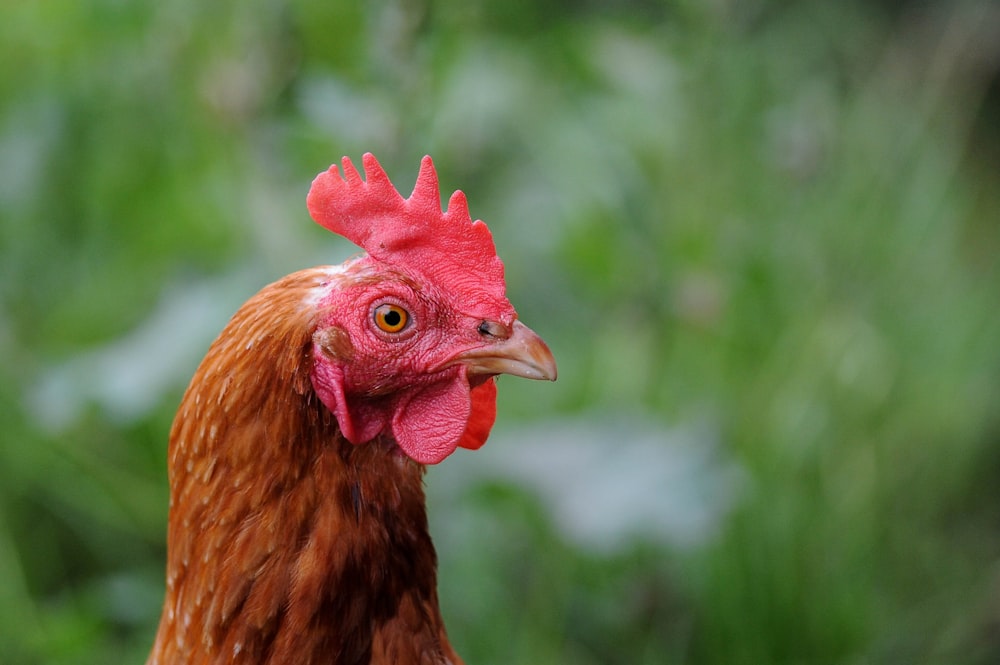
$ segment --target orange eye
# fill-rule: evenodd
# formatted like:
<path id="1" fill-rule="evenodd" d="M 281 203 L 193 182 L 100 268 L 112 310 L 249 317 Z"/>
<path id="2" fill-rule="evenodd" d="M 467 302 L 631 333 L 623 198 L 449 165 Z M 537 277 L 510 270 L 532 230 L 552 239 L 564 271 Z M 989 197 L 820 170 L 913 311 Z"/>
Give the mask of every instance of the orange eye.
<path id="1" fill-rule="evenodd" d="M 404 309 L 396 305 L 386 303 L 376 307 L 374 311 L 374 319 L 377 326 L 380 330 L 390 333 L 397 333 L 403 330 L 406 326 L 409 320 L 409 313 Z"/>

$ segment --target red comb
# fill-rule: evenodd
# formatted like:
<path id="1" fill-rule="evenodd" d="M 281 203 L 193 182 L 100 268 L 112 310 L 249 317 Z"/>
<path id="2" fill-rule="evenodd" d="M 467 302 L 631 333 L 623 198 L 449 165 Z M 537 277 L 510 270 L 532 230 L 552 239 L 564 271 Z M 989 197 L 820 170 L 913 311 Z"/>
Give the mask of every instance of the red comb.
<path id="1" fill-rule="evenodd" d="M 365 180 L 347 156 L 342 159 L 343 177 L 335 164 L 315 178 L 307 198 L 308 211 L 317 223 L 357 244 L 375 259 L 443 279 L 447 287 L 466 292 L 472 287 L 495 297 L 504 298 L 503 264 L 497 256 L 490 231 L 482 221 L 471 219 L 465 194 L 456 190 L 450 198 L 445 212 L 441 207 L 438 178 L 430 156 L 424 156 L 412 195 L 406 200 L 399 194 L 374 156 L 367 152 L 363 157 Z"/>

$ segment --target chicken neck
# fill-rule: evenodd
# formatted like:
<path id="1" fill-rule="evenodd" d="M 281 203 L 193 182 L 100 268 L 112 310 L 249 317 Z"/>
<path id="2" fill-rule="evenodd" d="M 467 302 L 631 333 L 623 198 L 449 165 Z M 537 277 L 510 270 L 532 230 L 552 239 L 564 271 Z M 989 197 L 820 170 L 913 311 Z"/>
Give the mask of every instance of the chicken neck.
<path id="1" fill-rule="evenodd" d="M 212 346 L 183 399 L 170 435 L 170 496 L 166 602 L 149 664 L 257 663 L 444 663 L 461 664 L 447 640 L 438 608 L 435 553 L 428 531 L 423 485 L 424 467 L 400 454 L 393 440 L 383 437 L 358 447 L 344 440 L 331 413 L 318 401 L 309 383 L 310 331 L 316 314 L 302 304 L 324 275 L 314 270 L 296 273 L 264 289 L 239 310 Z"/>

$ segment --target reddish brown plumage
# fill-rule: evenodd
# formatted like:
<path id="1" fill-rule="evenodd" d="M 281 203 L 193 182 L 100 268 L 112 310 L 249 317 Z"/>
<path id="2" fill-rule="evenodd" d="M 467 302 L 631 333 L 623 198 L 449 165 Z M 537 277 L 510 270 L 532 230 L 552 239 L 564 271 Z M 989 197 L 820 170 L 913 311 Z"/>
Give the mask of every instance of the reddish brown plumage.
<path id="1" fill-rule="evenodd" d="M 402 200 L 370 154 L 364 161 L 376 186 L 368 187 L 345 159 L 349 183 L 341 188 L 333 171 L 321 175 L 309 204 L 322 206 L 324 225 L 339 229 L 338 213 L 349 216 L 350 230 L 376 251 L 338 266 L 299 271 L 263 289 L 239 310 L 211 346 L 185 394 L 172 427 L 169 444 L 170 496 L 166 600 L 149 665 L 265 664 L 396 665 L 461 664 L 448 641 L 438 607 L 435 552 L 428 531 L 423 489 L 424 463 L 438 463 L 460 447 L 477 448 L 486 440 L 495 415 L 495 374 L 555 380 L 555 363 L 545 343 L 521 323 L 503 293 L 502 268 L 484 224 L 471 222 L 462 196 L 454 216 L 433 208 L 438 186 L 429 158 L 425 160 L 414 196 Z M 387 325 L 375 314 L 395 307 L 398 326 Z M 456 261 L 453 256 L 482 257 L 489 269 Z M 465 242 L 469 251 L 440 259 L 456 244 Z M 435 246 L 435 231 L 443 231 L 447 247 Z M 377 236 L 363 234 L 368 223 Z"/>
<path id="2" fill-rule="evenodd" d="M 446 638 L 437 603 L 434 550 L 428 534 L 422 485 L 423 467 L 398 453 L 393 442 L 381 439 L 357 447 L 343 439 L 330 412 L 317 400 L 309 381 L 312 320 L 317 315 L 301 305 L 326 277 L 322 270 L 306 270 L 287 277 L 261 291 L 236 314 L 208 352 L 182 402 L 169 441 L 172 504 L 169 523 L 168 586 L 163 616 L 149 664 L 205 663 L 460 663 Z"/>

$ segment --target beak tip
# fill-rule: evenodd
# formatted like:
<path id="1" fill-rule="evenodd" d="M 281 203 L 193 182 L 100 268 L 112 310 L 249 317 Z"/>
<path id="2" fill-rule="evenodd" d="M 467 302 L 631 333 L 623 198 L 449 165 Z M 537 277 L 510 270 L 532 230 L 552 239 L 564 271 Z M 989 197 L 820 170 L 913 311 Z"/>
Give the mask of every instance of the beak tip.
<path id="1" fill-rule="evenodd" d="M 553 382 L 557 381 L 558 373 L 554 359 L 550 355 L 549 362 L 540 366 L 539 376 L 537 378 L 540 380 L 547 380 Z"/>
<path id="2" fill-rule="evenodd" d="M 546 343 L 528 327 L 518 321 L 514 325 L 515 335 L 522 338 L 521 346 L 527 351 L 526 356 L 530 359 L 529 363 L 535 375 L 528 377 L 538 380 L 556 381 L 558 373 L 555 358 Z"/>

